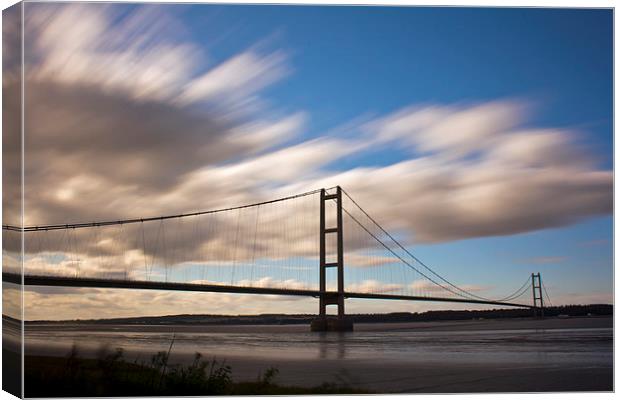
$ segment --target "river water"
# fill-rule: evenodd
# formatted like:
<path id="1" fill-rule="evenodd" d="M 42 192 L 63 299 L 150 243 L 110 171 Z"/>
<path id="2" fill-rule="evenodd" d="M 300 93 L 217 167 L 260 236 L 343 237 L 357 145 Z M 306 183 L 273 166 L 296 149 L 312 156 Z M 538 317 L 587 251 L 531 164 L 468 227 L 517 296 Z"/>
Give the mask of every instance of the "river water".
<path id="1" fill-rule="evenodd" d="M 305 326 L 162 326 L 55 324 L 27 326 L 25 336 L 26 354 L 65 355 L 74 344 L 83 357 L 95 356 L 102 348 L 123 348 L 127 359 L 149 359 L 155 352 L 171 350 L 171 363 L 189 362 L 195 353 L 226 362 L 232 366 L 234 378 L 240 380 L 255 379 L 260 372 L 271 366 L 280 368 L 279 383 L 310 386 L 326 382 L 342 382 L 379 391 L 417 391 L 429 387 L 429 391 L 478 391 L 498 384 L 498 378 L 489 381 L 487 386 L 471 385 L 481 376 L 490 378 L 500 370 L 523 371 L 537 370 L 537 376 L 548 375 L 545 381 L 558 381 L 549 387 L 553 391 L 574 373 L 582 378 L 579 387 L 586 390 L 611 388 L 611 376 L 613 364 L 613 330 L 609 323 L 552 324 L 552 328 L 528 328 L 529 324 L 442 323 L 424 324 L 378 324 L 358 325 L 355 332 L 341 333 L 313 333 Z M 527 379 L 516 385 L 513 378 L 505 386 L 498 386 L 499 391 L 529 390 Z M 565 386 L 569 390 L 577 383 L 566 381 Z M 464 382 L 452 390 L 450 385 L 460 381 Z M 445 378 L 452 373 L 453 379 Z"/>

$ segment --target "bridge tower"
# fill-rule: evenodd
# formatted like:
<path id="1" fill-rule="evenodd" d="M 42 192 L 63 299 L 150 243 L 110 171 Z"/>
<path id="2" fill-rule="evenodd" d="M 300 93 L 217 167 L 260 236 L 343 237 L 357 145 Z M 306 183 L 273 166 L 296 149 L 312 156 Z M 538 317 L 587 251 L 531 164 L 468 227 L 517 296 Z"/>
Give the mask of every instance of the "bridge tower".
<path id="1" fill-rule="evenodd" d="M 311 322 L 311 331 L 349 331 L 353 330 L 353 322 L 345 317 L 344 270 L 343 228 L 342 203 L 342 191 L 340 186 L 337 185 L 335 193 L 329 193 L 323 188 L 320 193 L 320 236 L 319 257 L 320 279 L 319 286 L 320 290 L 319 303 L 319 317 Z M 335 226 L 329 227 L 326 226 L 326 202 L 335 202 L 336 207 Z M 337 268 L 337 290 L 330 292 L 327 291 L 327 268 Z M 336 254 L 332 254 L 329 262 L 327 261 L 326 246 L 326 240 L 329 235 L 336 235 Z M 327 316 L 327 305 L 336 305 L 338 309 L 336 318 Z"/>
<path id="2" fill-rule="evenodd" d="M 532 284 L 532 288 L 534 312 L 534 317 L 544 318 L 544 309 L 542 289 L 542 283 L 541 276 L 540 272 L 536 273 L 537 274 L 531 273 Z"/>

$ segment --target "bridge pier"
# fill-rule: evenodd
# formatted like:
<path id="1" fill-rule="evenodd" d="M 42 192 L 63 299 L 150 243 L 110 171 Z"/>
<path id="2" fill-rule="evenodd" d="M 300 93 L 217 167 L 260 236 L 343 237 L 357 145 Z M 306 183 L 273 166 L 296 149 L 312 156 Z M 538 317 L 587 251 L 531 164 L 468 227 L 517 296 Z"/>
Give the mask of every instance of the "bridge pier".
<path id="1" fill-rule="evenodd" d="M 353 331 L 353 321 L 349 318 L 345 317 L 341 318 L 337 317 L 330 317 L 325 316 L 314 319 L 311 323 L 311 332 L 320 332 L 333 331 L 338 332 Z"/>

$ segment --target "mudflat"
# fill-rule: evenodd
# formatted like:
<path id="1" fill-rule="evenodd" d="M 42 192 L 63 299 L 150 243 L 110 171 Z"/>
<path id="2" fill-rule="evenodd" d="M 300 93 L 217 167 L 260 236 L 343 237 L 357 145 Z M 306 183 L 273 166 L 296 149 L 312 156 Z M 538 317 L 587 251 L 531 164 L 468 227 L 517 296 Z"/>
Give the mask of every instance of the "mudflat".
<path id="1" fill-rule="evenodd" d="M 502 363 L 432 362 L 369 360 L 342 361 L 326 360 L 298 361 L 280 360 L 277 364 L 251 359 L 241 359 L 231 358 L 226 361 L 232 366 L 234 379 L 251 379 L 257 375 L 256 371 L 265 371 L 269 366 L 276 365 L 280 372 L 277 381 L 282 384 L 311 387 L 326 382 L 339 384 L 380 393 L 446 393 L 521 392 L 606 391 L 613 391 L 613 372 L 611 366 L 545 365 L 536 362 L 528 363 Z"/>
<path id="2" fill-rule="evenodd" d="M 388 325 L 390 330 L 413 330 L 436 331 L 449 331 L 457 329 L 460 331 L 475 330 L 504 330 L 527 329 L 571 329 L 604 328 L 613 328 L 613 318 L 609 316 L 594 316 L 592 317 L 575 317 L 561 318 L 555 317 L 539 319 L 531 318 L 482 319 L 459 321 L 410 322 L 406 323 L 374 324 L 356 324 L 355 329 L 359 331 L 379 331 L 384 330 Z"/>
<path id="3" fill-rule="evenodd" d="M 280 379 L 294 385 L 311 385 L 328 381 L 379 392 L 427 393 L 608 391 L 613 391 L 613 350 L 612 339 L 613 317 L 588 317 L 582 318 L 517 319 L 427 322 L 381 324 L 356 324 L 356 332 L 367 332 L 374 335 L 398 331 L 405 340 L 408 332 L 422 339 L 412 341 L 410 350 L 405 357 L 396 357 L 388 351 L 378 351 L 375 359 L 364 357 L 355 358 L 346 356 L 336 359 L 278 360 L 277 365 L 281 372 Z M 229 358 L 231 365 L 240 374 L 267 367 L 264 360 Z M 439 346 L 429 348 L 428 341 L 432 341 L 433 333 Z M 350 351 L 345 344 L 342 351 Z"/>

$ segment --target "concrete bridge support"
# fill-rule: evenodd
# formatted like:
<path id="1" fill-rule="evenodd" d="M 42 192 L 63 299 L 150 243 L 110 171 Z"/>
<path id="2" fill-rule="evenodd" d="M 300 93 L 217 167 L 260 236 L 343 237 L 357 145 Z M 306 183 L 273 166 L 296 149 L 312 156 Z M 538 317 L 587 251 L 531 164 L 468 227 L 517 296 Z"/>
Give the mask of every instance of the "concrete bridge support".
<path id="1" fill-rule="evenodd" d="M 542 283 L 540 271 L 536 274 L 532 273 L 531 277 L 532 281 L 533 305 L 534 318 L 544 318 L 544 308 L 542 288 Z"/>
<path id="2" fill-rule="evenodd" d="M 320 277 L 319 316 L 311 324 L 311 331 L 353 331 L 353 322 L 345 317 L 344 271 L 343 231 L 342 200 L 342 191 L 339 185 L 334 193 L 328 193 L 323 188 L 320 193 L 320 252 L 319 259 Z M 327 268 L 337 268 L 337 292 L 327 292 L 326 287 L 326 272 Z M 332 227 L 326 227 L 326 201 L 336 201 L 336 226 Z M 327 235 L 337 235 L 335 261 L 327 262 L 326 245 L 326 239 Z M 328 318 L 326 310 L 328 305 L 337 305 L 338 309 L 337 316 Z"/>

